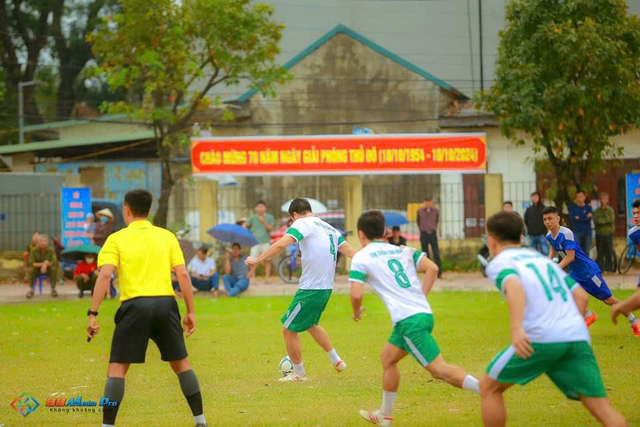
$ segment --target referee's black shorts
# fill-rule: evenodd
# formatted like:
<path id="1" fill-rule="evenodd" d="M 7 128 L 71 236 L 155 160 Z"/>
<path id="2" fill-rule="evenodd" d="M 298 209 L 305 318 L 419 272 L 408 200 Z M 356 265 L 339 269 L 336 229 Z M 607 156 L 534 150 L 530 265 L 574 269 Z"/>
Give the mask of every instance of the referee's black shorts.
<path id="1" fill-rule="evenodd" d="M 168 296 L 159 297 L 138 297 L 124 301 L 116 313 L 114 321 L 116 325 L 112 342 L 110 358 L 110 363 L 144 363 L 149 337 L 155 342 L 160 352 L 162 361 L 174 361 L 183 359 L 187 357 L 187 353 L 180 320 L 180 315 L 177 303 L 174 297 Z"/>

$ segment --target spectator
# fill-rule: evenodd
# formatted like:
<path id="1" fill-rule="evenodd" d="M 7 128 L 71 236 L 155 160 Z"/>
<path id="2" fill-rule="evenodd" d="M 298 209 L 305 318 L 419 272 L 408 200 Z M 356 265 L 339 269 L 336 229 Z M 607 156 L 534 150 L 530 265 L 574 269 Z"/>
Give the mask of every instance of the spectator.
<path id="1" fill-rule="evenodd" d="M 251 230 L 258 242 L 258 244 L 252 247 L 249 255 L 254 258 L 258 258 L 261 254 L 267 250 L 270 244 L 270 234 L 273 230 L 275 223 L 274 215 L 267 213 L 267 207 L 264 201 L 258 201 L 255 207 L 256 214 L 249 217 L 244 226 Z M 271 272 L 271 259 L 264 262 L 265 269 L 266 283 L 269 283 L 269 279 Z M 255 266 L 249 273 L 248 277 L 255 278 Z"/>
<path id="2" fill-rule="evenodd" d="M 525 213 L 524 219 L 531 247 L 547 257 L 549 250 L 546 238 L 547 230 L 543 222 L 543 216 L 542 212 L 545 207 L 538 192 L 531 193 L 531 199 L 532 205 L 528 207 Z"/>
<path id="3" fill-rule="evenodd" d="M 89 213 L 86 218 L 85 221 L 84 229 L 87 234 L 87 237 L 91 240 L 91 244 L 95 244 L 94 241 L 94 237 L 96 226 L 95 220 L 95 216 L 91 213 Z"/>
<path id="4" fill-rule="evenodd" d="M 437 229 L 439 220 L 439 211 L 434 205 L 433 199 L 427 196 L 424 200 L 424 207 L 417 211 L 417 224 L 420 231 L 420 238 L 422 250 L 428 257 L 436 263 L 439 269 L 438 273 L 438 277 L 441 277 L 442 273 L 440 255 L 438 245 Z M 428 247 L 431 246 L 431 254 L 429 254 Z"/>
<path id="5" fill-rule="evenodd" d="M 609 195 L 601 192 L 599 198 L 600 202 L 600 206 L 593 214 L 593 219 L 595 226 L 597 254 L 597 262 L 602 271 L 616 272 L 615 260 L 613 244 L 613 237 L 615 226 L 615 213 L 613 209 L 609 204 Z"/>
<path id="6" fill-rule="evenodd" d="M 515 215 L 520 216 L 520 214 L 516 211 L 514 211 L 513 204 L 511 201 L 505 201 L 503 204 L 502 208 L 504 212 L 507 212 L 517 214 Z"/>
<path id="7" fill-rule="evenodd" d="M 86 254 L 84 259 L 77 264 L 74 270 L 74 278 L 79 290 L 79 298 L 83 298 L 85 291 L 90 291 L 93 296 L 93 291 L 97 277 L 96 271 L 97 267 L 96 258 L 95 254 Z"/>
<path id="8" fill-rule="evenodd" d="M 56 255 L 53 247 L 49 246 L 49 241 L 48 236 L 44 234 L 40 234 L 38 238 L 37 246 L 32 248 L 29 255 L 28 262 L 30 267 L 29 278 L 30 290 L 26 296 L 28 299 L 33 297 L 35 288 L 35 279 L 39 276 L 48 276 L 51 287 L 51 295 L 56 298 L 58 295 L 55 289 L 57 278 L 58 264 Z"/>
<path id="9" fill-rule="evenodd" d="M 26 283 L 28 283 L 30 271 L 29 258 L 30 253 L 33 248 L 36 247 L 39 239 L 40 234 L 37 230 L 32 236 L 31 240 L 27 247 L 26 252 L 23 252 L 24 281 Z"/>
<path id="10" fill-rule="evenodd" d="M 208 248 L 203 246 L 198 249 L 196 255 L 189 263 L 188 268 L 193 286 L 200 291 L 212 291 L 217 298 L 219 279 L 215 262 L 212 258 L 207 256 Z"/>
<path id="11" fill-rule="evenodd" d="M 399 246 L 405 246 L 406 244 L 406 238 L 403 237 L 400 232 L 400 227 L 398 226 L 393 226 L 392 229 L 392 233 L 388 240 L 388 243 L 392 245 Z"/>
<path id="12" fill-rule="evenodd" d="M 236 221 L 236 225 L 242 226 L 244 227 L 247 221 L 246 218 L 242 217 L 244 218 L 240 218 L 240 220 Z"/>
<path id="13" fill-rule="evenodd" d="M 572 226 L 572 229 L 577 239 L 578 243 L 586 254 L 589 254 L 591 247 L 592 234 L 591 227 L 591 222 L 593 215 L 592 207 L 586 204 L 586 193 L 580 189 L 576 194 L 575 199 L 576 204 L 569 209 L 569 214 Z"/>
<path id="14" fill-rule="evenodd" d="M 234 297 L 249 288 L 249 279 L 247 278 L 248 268 L 245 264 L 245 261 L 247 257 L 241 254 L 241 246 L 237 243 L 232 244 L 232 253 L 225 252 L 225 261 L 223 281 L 225 289 L 229 296 Z"/>
<path id="15" fill-rule="evenodd" d="M 94 233 L 93 238 L 94 244 L 102 247 L 107 239 L 113 232 L 114 216 L 110 209 L 106 208 L 101 210 L 96 213 L 96 221 Z"/>

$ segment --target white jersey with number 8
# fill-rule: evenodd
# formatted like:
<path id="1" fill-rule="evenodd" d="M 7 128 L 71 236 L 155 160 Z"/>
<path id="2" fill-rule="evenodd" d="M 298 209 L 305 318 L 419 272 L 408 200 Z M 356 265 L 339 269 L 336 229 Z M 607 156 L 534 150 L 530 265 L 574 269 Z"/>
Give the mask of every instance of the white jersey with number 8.
<path id="1" fill-rule="evenodd" d="M 299 243 L 302 257 L 302 274 L 299 281 L 299 289 L 306 290 L 325 290 L 333 288 L 338 251 L 338 249 L 345 241 L 341 234 L 332 226 L 319 218 L 311 216 L 297 219 L 285 233 L 292 237 Z"/>
<path id="2" fill-rule="evenodd" d="M 490 262 L 487 268 L 487 275 L 497 288 L 504 294 L 503 284 L 510 278 L 518 277 L 522 285 L 526 300 L 524 312 L 523 327 L 531 342 L 540 343 L 568 342 L 585 341 L 590 342 L 590 337 L 583 318 L 576 305 L 571 292 L 578 284 L 560 268 L 557 264 L 535 251 L 521 248 L 510 248 L 504 250 Z"/>
<path id="3" fill-rule="evenodd" d="M 423 313 L 431 314 L 432 310 L 422 290 L 422 286 L 417 274 L 417 267 L 424 253 L 409 247 L 400 247 L 381 242 L 374 241 L 356 253 L 353 258 L 349 276 L 349 281 L 364 283 L 369 283 L 382 299 L 390 314 L 394 325 L 399 322 L 416 314 Z"/>

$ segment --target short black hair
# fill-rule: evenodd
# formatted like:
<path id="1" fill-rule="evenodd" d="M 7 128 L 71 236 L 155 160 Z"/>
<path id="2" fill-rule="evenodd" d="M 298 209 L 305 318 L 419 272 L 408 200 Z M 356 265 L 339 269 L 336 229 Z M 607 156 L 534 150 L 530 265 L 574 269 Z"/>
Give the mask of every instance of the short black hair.
<path id="1" fill-rule="evenodd" d="M 292 201 L 288 209 L 288 212 L 291 217 L 295 212 L 301 215 L 307 212 L 312 212 L 311 206 L 308 200 L 301 198 L 296 198 L 292 200 Z"/>
<path id="2" fill-rule="evenodd" d="M 198 248 L 198 251 L 200 251 L 205 254 L 207 254 L 208 250 L 208 248 L 206 246 L 202 246 Z"/>
<path id="3" fill-rule="evenodd" d="M 124 197 L 124 202 L 130 209 L 132 213 L 135 217 L 147 217 L 150 211 L 153 199 L 152 195 L 149 191 L 142 189 L 135 189 L 127 192 Z"/>
<path id="4" fill-rule="evenodd" d="M 235 247 L 239 247 L 237 248 L 241 249 L 241 245 L 239 243 L 235 242 L 234 243 L 233 242 L 231 246 L 232 248 Z"/>
<path id="5" fill-rule="evenodd" d="M 513 203 L 510 201 L 505 201 L 503 204 L 503 206 L 508 205 L 512 206 L 513 208 Z"/>
<path id="6" fill-rule="evenodd" d="M 543 215 L 550 214 L 559 214 L 559 213 L 558 209 L 554 206 L 547 206 L 549 207 L 545 207 L 542 212 Z"/>
<path id="7" fill-rule="evenodd" d="M 362 231 L 369 240 L 380 239 L 385 235 L 385 219 L 383 213 L 377 210 L 373 210 L 364 213 L 358 218 L 357 227 L 358 231 Z"/>
<path id="8" fill-rule="evenodd" d="M 635 199 L 632 204 L 632 208 L 640 208 L 640 199 Z"/>
<path id="9" fill-rule="evenodd" d="M 400 231 L 400 227 L 398 226 L 393 226 L 392 229 L 392 231 Z"/>
<path id="10" fill-rule="evenodd" d="M 581 193 L 585 195 L 586 197 L 586 192 L 583 190 L 579 190 L 575 192 L 576 196 Z"/>
<path id="11" fill-rule="evenodd" d="M 499 212 L 490 217 L 486 224 L 488 234 L 500 242 L 519 243 L 521 242 L 521 236 L 524 230 L 524 224 L 522 219 L 514 213 L 510 212 Z"/>
<path id="12" fill-rule="evenodd" d="M 423 201 L 433 201 L 433 198 L 430 196 L 426 196 Z"/>
<path id="13" fill-rule="evenodd" d="M 255 206 L 262 205 L 266 206 L 265 207 L 267 206 L 265 202 L 263 200 L 259 200 L 256 204 Z"/>

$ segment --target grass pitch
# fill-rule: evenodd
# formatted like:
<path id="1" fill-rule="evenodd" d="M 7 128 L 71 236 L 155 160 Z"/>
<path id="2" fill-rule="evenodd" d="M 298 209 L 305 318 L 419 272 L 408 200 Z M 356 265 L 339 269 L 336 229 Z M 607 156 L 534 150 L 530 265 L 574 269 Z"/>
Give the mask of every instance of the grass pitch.
<path id="1" fill-rule="evenodd" d="M 352 322 L 348 296 L 334 295 L 321 321 L 341 356 L 348 364 L 347 372 L 337 374 L 322 351 L 306 333 L 302 335 L 304 362 L 310 382 L 279 384 L 278 362 L 285 354 L 279 319 L 289 305 L 290 297 L 222 299 L 217 300 L 198 298 L 196 302 L 197 331 L 187 342 L 188 350 L 203 393 L 206 417 L 212 426 L 367 426 L 357 413 L 358 408 L 377 409 L 381 396 L 381 370 L 379 354 L 391 331 L 390 319 L 381 301 L 374 294 L 365 296 L 366 315 L 359 324 Z M 0 395 L 0 424 L 7 426 L 96 426 L 101 424 L 101 414 L 92 412 L 76 413 L 52 412 L 44 405 L 47 398 L 81 396 L 83 400 L 99 400 L 102 394 L 117 302 L 105 300 L 99 314 L 101 333 L 90 343 L 85 342 L 86 312 L 90 300 L 62 301 L 0 306 Z M 479 377 L 493 356 L 509 343 L 507 307 L 497 293 L 444 292 L 429 296 L 437 319 L 434 334 L 446 360 L 462 365 L 468 372 Z M 402 378 L 394 416 L 397 426 L 480 426 L 480 401 L 478 396 L 434 380 L 410 356 L 400 363 Z M 118 426 L 193 426 L 192 418 L 175 376 L 166 363 L 161 362 L 156 346 L 150 342 L 146 365 L 132 365 L 127 378 L 125 397 L 118 418 Z M 633 337 L 625 321 L 616 327 L 608 320 L 608 308 L 593 299 L 589 307 L 601 316 L 591 330 L 595 350 L 608 392 L 615 406 L 625 414 L 631 426 L 639 425 L 638 396 L 640 389 L 640 340 Z M 515 387 L 506 394 L 511 426 L 597 426 L 579 403 L 567 400 L 545 377 L 525 387 Z M 25 418 L 11 408 L 11 401 L 25 391 L 32 395 L 42 406 Z M 617 292 L 618 297 L 627 297 L 629 292 Z"/>

